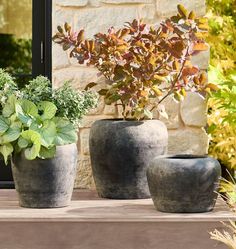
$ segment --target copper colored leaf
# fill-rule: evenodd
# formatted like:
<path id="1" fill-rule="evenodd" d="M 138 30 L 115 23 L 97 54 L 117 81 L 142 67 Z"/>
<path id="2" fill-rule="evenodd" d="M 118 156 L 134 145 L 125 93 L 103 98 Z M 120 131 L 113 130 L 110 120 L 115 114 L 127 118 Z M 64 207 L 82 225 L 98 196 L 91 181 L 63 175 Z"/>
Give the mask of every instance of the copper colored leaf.
<path id="1" fill-rule="evenodd" d="M 200 75 L 199 79 L 199 83 L 202 85 L 206 83 L 208 79 L 207 78 L 207 74 L 204 72 L 203 71 Z"/>
<path id="2" fill-rule="evenodd" d="M 180 68 L 180 63 L 179 62 L 175 60 L 176 61 L 173 61 L 172 65 L 174 70 L 178 71 Z"/>
<path id="3" fill-rule="evenodd" d="M 70 32 L 71 30 L 71 26 L 66 22 L 64 25 L 64 27 L 66 32 Z"/>
<path id="4" fill-rule="evenodd" d="M 183 87 L 180 91 L 180 94 L 184 97 L 186 97 L 187 93 L 186 95 L 186 91 Z"/>
<path id="5" fill-rule="evenodd" d="M 84 30 L 80 30 L 80 32 L 78 34 L 77 39 L 78 43 L 81 43 L 84 39 Z"/>
<path id="6" fill-rule="evenodd" d="M 193 78 L 193 81 L 196 85 L 200 84 L 199 78 L 196 76 Z"/>
<path id="7" fill-rule="evenodd" d="M 87 85 L 86 86 L 84 90 L 86 91 L 97 85 L 97 83 L 93 82 L 92 82 Z"/>
<path id="8" fill-rule="evenodd" d="M 66 51 L 66 50 L 70 49 L 71 45 L 68 43 L 64 43 L 63 46 L 63 50 Z"/>
<path id="9" fill-rule="evenodd" d="M 190 76 L 194 75 L 199 72 L 199 69 L 198 68 L 193 66 L 194 67 L 187 67 L 183 69 L 182 75 L 185 76 Z"/>
<path id="10" fill-rule="evenodd" d="M 156 96 L 161 96 L 162 95 L 162 91 L 156 86 L 153 86 L 152 89 L 154 92 Z"/>
<path id="11" fill-rule="evenodd" d="M 85 45 L 84 43 L 85 49 L 89 50 L 90 49 L 90 45 L 88 40 L 85 40 Z"/>
<path id="12" fill-rule="evenodd" d="M 205 51 L 209 49 L 207 48 L 209 48 L 207 44 L 203 42 L 197 42 L 199 43 L 195 43 L 193 47 L 193 50 L 196 51 Z"/>
<path id="13" fill-rule="evenodd" d="M 206 85 L 206 88 L 209 88 L 210 90 L 217 91 L 220 89 L 218 85 L 217 87 L 217 85 L 213 83 L 210 83 Z"/>
<path id="14" fill-rule="evenodd" d="M 139 93 L 141 97 L 147 97 L 148 96 L 148 92 L 144 90 L 141 90 Z"/>
<path id="15" fill-rule="evenodd" d="M 187 18 L 188 16 L 188 12 L 183 5 L 179 4 L 178 3 L 177 8 L 179 13 L 182 17 Z"/>
<path id="16" fill-rule="evenodd" d="M 192 10 L 189 14 L 188 19 L 194 20 L 196 16 L 195 12 L 193 11 Z"/>
<path id="17" fill-rule="evenodd" d="M 123 29 L 119 37 L 119 38 L 123 38 L 124 37 L 130 33 L 130 30 L 128 29 Z"/>
<path id="18" fill-rule="evenodd" d="M 93 40 L 89 40 L 89 48 L 90 52 L 93 52 L 95 47 L 95 42 Z"/>
<path id="19" fill-rule="evenodd" d="M 57 26 L 57 31 L 58 29 L 59 33 L 63 34 L 63 28 L 61 26 Z"/>
<path id="20" fill-rule="evenodd" d="M 98 91 L 98 94 L 102 96 L 104 96 L 108 93 L 108 89 L 102 89 Z"/>
<path id="21" fill-rule="evenodd" d="M 156 74 L 155 76 L 154 74 L 154 79 L 160 82 L 166 81 L 165 80 L 165 78 L 161 76 Z"/>

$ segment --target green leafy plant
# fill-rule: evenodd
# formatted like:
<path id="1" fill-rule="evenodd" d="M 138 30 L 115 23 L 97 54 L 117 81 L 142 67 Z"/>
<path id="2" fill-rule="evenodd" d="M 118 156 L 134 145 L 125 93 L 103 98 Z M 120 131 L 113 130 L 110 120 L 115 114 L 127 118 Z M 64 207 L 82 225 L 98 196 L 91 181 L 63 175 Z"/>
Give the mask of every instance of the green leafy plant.
<path id="1" fill-rule="evenodd" d="M 58 116 L 67 118 L 76 127 L 78 126 L 81 119 L 90 109 L 95 107 L 98 100 L 98 95 L 91 91 L 78 91 L 80 90 L 75 91 L 71 86 L 69 82 L 67 82 L 61 87 L 57 89 L 52 89 L 51 82 L 47 78 L 42 76 L 39 76 L 28 83 L 21 91 L 24 99 L 27 99 L 37 104 L 42 101 L 50 101 L 56 105 L 57 109 L 56 115 Z"/>
<path id="2" fill-rule="evenodd" d="M 17 85 L 16 85 L 12 76 L 4 70 L 0 68 L 0 99 L 1 103 L 0 114 L 1 112 L 3 107 L 8 97 L 9 96 L 14 93 L 17 94 L 19 94 L 19 92 L 17 92 Z"/>
<path id="3" fill-rule="evenodd" d="M 28 160 L 32 160 L 38 157 L 43 159 L 52 158 L 55 154 L 57 146 L 73 143 L 77 141 L 77 130 L 78 124 L 83 115 L 91 108 L 96 106 L 97 98 L 92 92 L 78 92 L 74 90 L 66 83 L 61 89 L 52 90 L 50 81 L 45 78 L 40 76 L 33 80 L 21 91 L 17 89 L 12 78 L 3 71 L 0 71 L 0 84 L 2 81 L 2 88 L 5 89 L 7 85 L 11 84 L 18 94 L 8 92 L 5 96 L 6 100 L 2 105 L 2 109 L 0 117 L 0 152 L 3 156 L 6 164 L 9 157 L 14 153 L 24 152 L 25 156 Z M 79 108 L 80 112 L 77 114 L 76 112 Z M 69 99 L 66 101 L 66 96 Z"/>
<path id="4" fill-rule="evenodd" d="M 207 84 L 207 78 L 205 73 L 200 71 L 198 67 L 191 64 L 191 56 L 209 48 L 203 39 L 208 27 L 206 18 L 196 18 L 194 11 L 188 12 L 182 5 L 178 5 L 178 14 L 163 21 L 159 27 L 149 26 L 141 21 L 135 20 L 131 23 L 126 23 L 122 29 L 116 30 L 112 27 L 106 34 L 100 33 L 96 34 L 93 39 L 84 39 L 84 29 L 77 32 L 73 32 L 71 27 L 65 22 L 64 28 L 58 25 L 58 31 L 53 38 L 54 41 L 62 46 L 64 50 L 70 50 L 70 56 L 76 58 L 80 64 L 94 65 L 107 80 L 107 88 L 99 90 L 99 94 L 105 96 L 105 103 L 109 105 L 115 103 L 122 106 L 123 110 L 123 116 L 125 119 L 130 118 L 139 120 L 146 118 L 152 118 L 152 111 L 159 106 L 162 101 L 171 94 L 177 101 L 186 95 L 186 91 L 204 91 L 209 92 L 215 86 L 212 84 Z M 93 87 L 96 83 L 90 83 L 87 88 Z"/>
<path id="5" fill-rule="evenodd" d="M 0 34 L 1 53 L 0 62 L 0 67 L 5 68 L 7 72 L 8 72 L 15 75 L 18 74 L 31 74 L 32 70 L 32 39 L 19 39 L 10 34 Z M 17 79 L 16 80 L 18 85 L 22 86 L 28 82 L 24 79 L 28 77 L 22 77 Z"/>
<path id="6" fill-rule="evenodd" d="M 3 113 L 0 117 L 1 130 L 0 131 L 0 151 L 3 156 L 6 164 L 9 156 L 15 151 L 17 152 L 24 150 L 25 156 L 28 160 L 32 160 L 38 157 L 44 159 L 54 157 L 56 146 L 68 144 L 76 142 L 77 138 L 77 133 L 72 123 L 67 119 L 60 117 L 56 117 L 57 107 L 52 102 L 44 101 L 40 102 L 36 105 L 32 102 L 25 99 L 17 100 L 15 96 L 11 95 L 8 99 L 4 108 L 3 109 Z"/>
<path id="7" fill-rule="evenodd" d="M 219 160 L 225 166 L 231 171 L 235 169 L 236 165 L 236 155 L 235 157 L 236 149 L 236 73 L 225 75 L 218 69 L 214 67 L 210 67 L 209 78 L 213 79 L 220 87 L 220 90 L 212 95 L 208 102 L 209 107 L 208 122 L 208 132 L 211 138 L 209 153 Z"/>
<path id="8" fill-rule="evenodd" d="M 38 77 L 32 80 L 27 84 L 25 86 L 21 91 L 23 95 L 22 97 L 31 101 L 35 103 L 39 103 L 38 102 L 47 100 L 50 101 L 52 100 L 52 87 L 51 83 L 49 79 L 43 76 L 38 76 Z"/>
<path id="9" fill-rule="evenodd" d="M 209 35 L 207 40 L 211 47 L 211 59 L 210 63 L 211 65 L 209 73 L 209 80 L 218 84 L 222 88 L 219 92 L 211 96 L 208 103 L 209 109 L 208 126 L 209 124 L 209 132 L 211 139 L 209 153 L 220 161 L 231 173 L 236 167 L 236 160 L 235 156 L 236 148 L 236 132 L 235 134 L 236 126 L 235 90 L 236 80 L 236 62 L 235 58 L 236 42 L 236 2 L 233 0 L 207 0 L 208 10 L 207 16 L 209 17 Z"/>

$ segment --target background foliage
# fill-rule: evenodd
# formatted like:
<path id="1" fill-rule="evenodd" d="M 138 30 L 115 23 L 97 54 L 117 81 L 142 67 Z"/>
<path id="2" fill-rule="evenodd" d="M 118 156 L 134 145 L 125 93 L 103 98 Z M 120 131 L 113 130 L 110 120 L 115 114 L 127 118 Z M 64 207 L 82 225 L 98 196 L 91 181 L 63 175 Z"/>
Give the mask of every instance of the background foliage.
<path id="1" fill-rule="evenodd" d="M 212 95 L 209 101 L 209 131 L 211 138 L 209 153 L 221 161 L 222 164 L 226 166 L 230 170 L 236 170 L 236 158 L 235 154 L 236 150 L 236 60 L 235 62 L 236 54 L 236 0 L 207 0 L 208 8 L 208 13 L 210 30 L 208 40 L 211 47 L 211 56 L 209 76 L 209 81 L 216 83 L 221 87 L 220 91 Z"/>

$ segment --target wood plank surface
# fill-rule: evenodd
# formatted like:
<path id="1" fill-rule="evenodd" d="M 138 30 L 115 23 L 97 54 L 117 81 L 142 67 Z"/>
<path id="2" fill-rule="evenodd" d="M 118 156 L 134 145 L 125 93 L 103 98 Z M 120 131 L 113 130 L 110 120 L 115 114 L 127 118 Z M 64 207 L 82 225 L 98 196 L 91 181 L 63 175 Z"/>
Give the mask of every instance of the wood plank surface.
<path id="1" fill-rule="evenodd" d="M 185 222 L 220 221 L 227 221 L 231 219 L 235 220 L 235 216 L 228 208 L 222 199 L 219 198 L 214 211 L 206 213 L 188 214 L 172 214 L 159 212 L 155 210 L 151 199 L 133 200 L 111 200 L 98 198 L 95 191 L 78 190 L 74 192 L 73 199 L 69 207 L 52 209 L 31 209 L 19 207 L 17 197 L 15 190 L 0 190 L 0 221 L 41 221 L 46 222 L 44 220 L 65 222 L 69 221 L 74 222 L 82 221 L 99 222 L 178 222 Z"/>
<path id="2" fill-rule="evenodd" d="M 170 214 L 157 212 L 152 203 L 151 199 L 139 200 L 110 200 L 98 198 L 95 191 L 89 191 L 77 190 L 74 192 L 73 199 L 70 206 L 65 208 L 51 209 L 29 209 L 18 207 L 17 193 L 13 190 L 0 190 L 0 249 L 227 249 L 227 247 L 210 239 L 209 232 L 216 228 L 224 229 L 220 221 L 227 221 L 235 217 L 229 210 L 223 201 L 219 199 L 213 212 L 198 214 Z"/>

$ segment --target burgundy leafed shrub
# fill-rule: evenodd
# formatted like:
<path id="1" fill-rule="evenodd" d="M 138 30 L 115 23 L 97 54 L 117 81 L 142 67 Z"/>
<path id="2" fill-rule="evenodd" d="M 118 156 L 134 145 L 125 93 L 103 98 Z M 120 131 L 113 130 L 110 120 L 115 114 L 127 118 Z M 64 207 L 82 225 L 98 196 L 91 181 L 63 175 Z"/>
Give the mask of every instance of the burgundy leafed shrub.
<path id="1" fill-rule="evenodd" d="M 152 118 L 152 112 L 168 95 L 173 95 L 176 100 L 179 100 L 186 95 L 186 91 L 191 91 L 208 92 L 215 87 L 213 84 L 207 84 L 207 78 L 206 73 L 200 72 L 199 68 L 191 63 L 191 57 L 201 51 L 209 49 L 204 40 L 204 36 L 207 32 L 208 28 L 208 20 L 205 18 L 196 18 L 194 11 L 189 13 L 183 6 L 178 5 L 178 14 L 167 19 L 157 26 L 151 26 L 144 23 L 140 20 L 135 20 L 131 23 L 127 22 L 122 29 L 116 30 L 112 27 L 108 30 L 108 33 L 99 33 L 95 34 L 93 39 L 84 39 L 84 30 L 75 33 L 67 23 L 62 27 L 58 25 L 58 31 L 53 38 L 54 41 L 62 46 L 64 50 L 70 50 L 70 56 L 77 59 L 79 64 L 93 65 L 105 76 L 107 85 L 106 89 L 100 89 L 99 94 L 105 96 L 105 103 L 109 105 L 115 103 L 123 107 L 123 114 L 124 118 L 132 118 L 137 119 Z M 90 83 L 87 88 L 92 87 L 97 83 Z"/>

